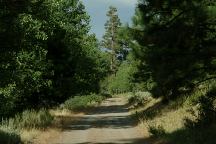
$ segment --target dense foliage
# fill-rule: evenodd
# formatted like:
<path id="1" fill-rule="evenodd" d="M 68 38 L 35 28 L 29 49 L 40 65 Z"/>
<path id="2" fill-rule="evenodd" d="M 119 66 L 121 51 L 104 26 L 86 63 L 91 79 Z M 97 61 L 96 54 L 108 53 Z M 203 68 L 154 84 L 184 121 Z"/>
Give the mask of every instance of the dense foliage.
<path id="1" fill-rule="evenodd" d="M 129 92 L 139 90 L 146 91 L 150 91 L 153 97 L 162 97 L 162 102 L 177 101 L 183 96 L 192 99 L 198 108 L 197 119 L 192 121 L 186 120 L 185 126 L 190 129 L 195 126 L 202 126 L 216 122 L 216 110 L 215 106 L 216 96 L 215 80 L 216 76 L 216 3 L 212 0 L 139 0 L 133 19 L 133 26 L 128 25 L 122 26 L 116 8 L 111 6 L 107 12 L 108 20 L 105 26 L 105 33 L 102 42 L 103 49 L 101 51 L 99 43 L 95 35 L 89 33 L 90 28 L 89 24 L 90 18 L 86 12 L 84 6 L 80 0 L 0 0 L 0 6 L 0 118 L 3 118 L 0 127 L 0 143 L 15 143 L 19 143 L 20 139 L 17 129 L 45 128 L 49 126 L 53 118 L 46 109 L 40 109 L 63 103 L 64 108 L 71 110 L 78 110 L 86 108 L 90 108 L 101 102 L 106 97 L 91 93 L 103 92 L 103 94 Z M 144 105 L 149 100 L 150 94 L 145 92 L 145 98 L 137 94 L 128 101 L 136 107 Z M 152 134 L 159 135 L 166 135 L 161 127 L 149 127 Z M 145 117 L 150 117 L 156 114 L 146 112 L 141 114 Z"/>
<path id="2" fill-rule="evenodd" d="M 88 34 L 90 28 L 89 25 L 89 17 L 85 11 L 83 4 L 78 0 L 71 0 L 67 1 L 61 0 L 28 0 L 10 1 L 4 0 L 0 2 L 0 75 L 1 79 L 0 84 L 0 116 L 8 116 L 24 109 L 29 108 L 37 108 L 43 106 L 47 106 L 62 102 L 66 99 L 74 94 L 94 92 L 97 92 L 99 88 L 99 79 L 103 77 L 105 72 L 106 72 L 103 66 L 105 62 L 99 50 L 97 41 L 94 35 Z"/>
<path id="3" fill-rule="evenodd" d="M 216 31 L 215 20 L 216 12 L 216 7 L 215 2 L 203 0 L 199 1 L 195 0 L 174 1 L 170 0 L 142 0 L 139 4 L 134 20 L 134 26 L 133 30 L 134 34 L 134 40 L 136 40 L 137 46 L 133 49 L 137 59 L 140 60 L 138 67 L 139 71 L 136 75 L 137 80 L 146 81 L 151 85 L 151 90 L 154 96 L 164 96 L 165 99 L 171 99 L 179 96 L 180 93 L 184 92 L 188 92 L 193 90 L 204 82 L 211 79 L 215 79 L 215 70 L 216 66 L 215 61 Z"/>

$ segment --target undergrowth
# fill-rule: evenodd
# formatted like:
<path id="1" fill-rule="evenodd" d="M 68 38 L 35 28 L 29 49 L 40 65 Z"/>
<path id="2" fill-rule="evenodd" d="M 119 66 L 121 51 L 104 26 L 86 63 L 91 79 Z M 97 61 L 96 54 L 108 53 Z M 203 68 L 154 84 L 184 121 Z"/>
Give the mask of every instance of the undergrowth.
<path id="1" fill-rule="evenodd" d="M 0 144 L 18 144 L 22 143 L 21 136 L 22 138 L 22 131 L 30 130 L 29 131 L 34 129 L 37 130 L 43 130 L 49 127 L 52 123 L 56 123 L 54 121 L 54 116 L 50 114 L 50 112 L 46 109 L 42 109 L 38 110 L 26 110 L 16 115 L 12 118 L 6 119 L 2 119 L 0 125 Z M 88 108 L 93 107 L 101 103 L 108 95 L 102 95 L 90 94 L 92 95 L 76 96 L 71 98 L 66 101 L 60 109 L 67 109 L 73 111 L 79 110 L 83 110 Z"/>
<path id="2" fill-rule="evenodd" d="M 133 106 L 133 108 L 137 108 L 144 105 L 149 102 L 152 98 L 150 93 L 146 92 L 138 92 L 134 93 L 131 97 L 129 97 L 128 101 L 129 105 Z"/>
<path id="3" fill-rule="evenodd" d="M 209 83 L 205 84 L 195 89 L 192 93 L 188 94 L 182 95 L 178 98 L 169 102 L 170 103 L 157 102 L 156 103 L 157 99 L 153 99 L 152 101 L 146 103 L 142 103 L 142 108 L 137 108 L 135 113 L 133 115 L 141 123 L 146 127 L 148 132 L 151 137 L 159 139 L 169 144 L 216 144 L 216 124 L 215 126 L 216 120 L 216 91 L 215 82 L 214 82 L 210 84 Z M 137 98 L 136 96 L 130 99 L 137 101 L 140 101 L 141 97 Z M 150 106 L 149 103 L 154 103 Z"/>
<path id="4" fill-rule="evenodd" d="M 21 134 L 22 130 L 27 129 L 25 130 L 36 129 L 44 129 L 51 125 L 53 118 L 49 112 L 45 109 L 42 109 L 38 111 L 34 110 L 27 110 L 21 113 L 16 115 L 14 118 L 6 119 L 2 119 L 0 126 L 0 143 L 5 144 L 17 144 L 21 143 Z"/>
<path id="5" fill-rule="evenodd" d="M 63 104 L 63 108 L 74 111 L 86 110 L 88 108 L 96 106 L 96 105 L 101 103 L 105 98 L 105 96 L 94 94 L 90 94 L 92 95 L 76 96 L 69 99 Z"/>
<path id="6" fill-rule="evenodd" d="M 0 143 L 3 144 L 17 144 L 21 143 L 21 139 L 20 135 L 19 130 L 15 129 L 11 127 L 9 127 L 6 125 L 1 125 L 0 128 Z"/>

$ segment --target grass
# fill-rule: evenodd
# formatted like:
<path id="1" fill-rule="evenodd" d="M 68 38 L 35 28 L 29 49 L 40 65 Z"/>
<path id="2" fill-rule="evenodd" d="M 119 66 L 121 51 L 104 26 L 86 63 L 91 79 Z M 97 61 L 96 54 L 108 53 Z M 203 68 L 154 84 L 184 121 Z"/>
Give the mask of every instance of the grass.
<path id="1" fill-rule="evenodd" d="M 159 125 L 160 126 L 150 126 L 148 127 L 149 133 L 150 133 L 155 137 L 159 137 L 165 135 L 165 133 L 166 133 L 164 128 L 163 127 Z"/>
<path id="2" fill-rule="evenodd" d="M 152 138 L 157 139 L 153 143 L 162 144 L 212 144 L 216 143 L 216 124 L 210 124 L 197 127 L 188 127 L 188 120 L 194 124 L 197 120 L 197 114 L 199 114 L 198 104 L 200 97 L 206 94 L 206 90 L 195 91 L 193 94 L 181 97 L 174 101 L 170 102 L 167 104 L 163 104 L 162 100 L 153 98 L 149 101 L 145 103 L 140 107 L 136 107 L 136 109 L 132 109 L 132 116 L 139 121 L 139 124 L 145 134 Z M 139 97 L 135 99 L 139 101 Z M 193 113 L 190 112 L 193 111 Z"/>
<path id="3" fill-rule="evenodd" d="M 15 129 L 10 127 L 1 125 L 0 128 L 0 143 L 3 144 L 17 144 L 21 143 L 21 138 L 18 130 Z"/>
<path id="4" fill-rule="evenodd" d="M 161 139 L 159 140 L 163 142 L 160 144 L 215 144 L 216 142 L 216 125 L 214 124 L 215 125 L 211 125 L 203 127 L 198 127 L 193 129 L 187 128 L 176 129 L 175 131 L 171 132 L 165 132 L 164 128 L 161 126 L 159 127 L 153 126 L 149 128 L 149 131 L 154 138 Z"/>
<path id="5" fill-rule="evenodd" d="M 162 138 L 171 143 L 180 144 L 215 144 L 216 142 L 216 126 L 214 125 L 209 125 L 209 126 L 193 129 L 186 128 L 178 129 L 175 131 L 171 133 L 167 133 L 163 135 L 162 134 Z"/>
<path id="6" fill-rule="evenodd" d="M 35 143 L 39 143 L 44 140 L 44 144 L 48 142 L 45 137 L 52 137 L 53 135 L 57 136 L 59 131 L 63 128 L 63 126 L 67 125 L 76 118 L 74 118 L 74 114 L 73 112 L 85 110 L 96 106 L 102 102 L 106 97 L 109 97 L 106 95 L 100 95 L 92 94 L 90 95 L 80 96 L 76 96 L 67 100 L 66 102 L 56 109 L 54 110 L 41 109 L 39 110 L 26 110 L 21 113 L 16 115 L 14 118 L 6 119 L 2 119 L 1 123 L 0 124 L 0 144 L 11 144 L 28 143 L 32 143 L 32 141 L 35 137 L 39 137 Z"/>
<path id="7" fill-rule="evenodd" d="M 18 114 L 13 118 L 8 119 L 2 121 L 1 125 L 4 126 L 10 127 L 11 128 L 20 130 L 25 129 L 44 129 L 51 125 L 53 118 L 49 112 L 45 109 L 42 109 L 38 111 L 34 110 L 27 110 L 19 114 Z"/>
<path id="8" fill-rule="evenodd" d="M 51 125 L 52 121 L 53 121 L 53 117 L 49 112 L 49 111 L 45 109 L 42 109 L 38 111 L 32 110 L 27 110 L 22 113 L 22 114 L 15 117 L 16 120 L 14 121 L 18 120 L 16 124 L 19 127 L 17 128 L 26 129 L 44 129 Z"/>
<path id="9" fill-rule="evenodd" d="M 23 135 L 23 139 L 32 140 L 32 136 L 33 134 L 34 138 L 32 142 L 32 143 L 37 144 L 46 144 L 51 143 L 50 139 L 51 140 L 58 138 L 61 134 L 62 130 L 74 121 L 79 119 L 80 116 L 84 114 L 82 112 L 80 113 L 75 112 L 65 109 L 59 108 L 55 108 L 57 109 L 51 109 L 50 112 L 51 114 L 54 118 L 52 125 L 47 129 L 45 131 L 29 130 L 31 131 L 24 131 L 22 135 Z M 30 132 L 30 136 L 29 134 Z"/>
<path id="10" fill-rule="evenodd" d="M 27 138 L 24 138 L 25 140 L 22 139 L 23 135 L 23 131 L 27 130 L 38 129 L 44 129 L 51 125 L 53 118 L 49 112 L 45 109 L 42 109 L 38 111 L 34 110 L 27 110 L 19 114 L 18 114 L 13 118 L 2 120 L 1 124 L 0 125 L 0 143 L 11 144 L 16 144 L 21 143 L 21 138 L 22 140 L 22 141 L 26 141 Z"/>

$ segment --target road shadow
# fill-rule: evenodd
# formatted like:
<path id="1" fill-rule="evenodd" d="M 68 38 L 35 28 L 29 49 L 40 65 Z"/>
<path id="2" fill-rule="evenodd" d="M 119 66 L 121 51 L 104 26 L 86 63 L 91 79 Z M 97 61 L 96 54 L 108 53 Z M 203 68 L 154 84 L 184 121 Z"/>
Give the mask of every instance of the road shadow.
<path id="1" fill-rule="evenodd" d="M 119 139 L 118 142 L 86 142 L 76 143 L 79 144 L 165 144 L 165 142 L 155 138 L 151 138 L 152 137 L 148 138 L 142 138 L 126 139 Z M 54 143 L 57 144 L 71 144 L 69 143 Z"/>
<path id="2" fill-rule="evenodd" d="M 106 103 L 106 101 L 100 106 L 96 108 L 92 111 L 84 115 L 79 116 L 76 121 L 72 121 L 69 125 L 64 125 L 63 131 L 67 134 L 75 134 L 75 141 L 71 140 L 71 144 L 74 143 L 79 144 L 157 144 L 149 141 L 151 139 L 142 137 L 143 136 L 138 134 L 140 133 L 132 130 L 137 126 L 137 121 L 134 120 L 131 116 L 129 112 L 128 105 L 120 102 L 116 102 L 116 100 L 114 100 Z M 78 140 L 80 142 L 76 142 L 79 135 L 77 137 L 77 133 L 81 135 L 81 137 L 83 132 L 84 136 L 84 139 Z M 86 141 L 85 135 L 86 132 L 90 134 Z M 104 130 L 107 132 L 102 133 L 102 135 L 99 134 Z M 66 142 L 68 143 L 57 143 L 60 144 L 70 144 L 70 143 Z M 90 132 L 93 132 L 92 138 Z M 97 132 L 99 132 L 98 139 L 97 136 Z M 115 134 L 113 135 L 108 133 L 113 133 Z M 85 131 L 85 130 L 89 130 L 90 131 Z M 93 131 L 90 129 L 94 129 Z M 66 138 L 69 137 L 68 135 Z M 73 131 L 73 133 L 70 132 Z M 128 131 L 129 133 L 126 132 Z M 119 138 L 118 136 L 119 133 Z M 111 136 L 110 138 L 108 137 Z"/>
<path id="3" fill-rule="evenodd" d="M 136 126 L 137 123 L 132 119 L 128 113 L 128 109 L 126 105 L 113 105 L 109 106 L 101 106 L 91 112 L 77 118 L 79 120 L 71 122 L 71 124 L 67 125 L 63 128 L 65 131 L 70 130 L 86 130 L 92 128 L 110 128 L 115 129 L 130 128 Z"/>
<path id="4" fill-rule="evenodd" d="M 86 116 L 84 117 L 79 117 L 81 118 L 77 121 L 73 122 L 65 127 L 64 126 L 64 130 L 84 130 L 92 128 L 110 128 L 115 129 L 130 128 L 135 126 L 137 124 L 134 121 L 133 122 L 129 116 L 106 116 L 98 117 Z"/>
<path id="5" fill-rule="evenodd" d="M 97 115 L 101 114 L 116 113 L 127 113 L 129 109 L 128 110 L 128 105 L 126 104 L 124 105 L 116 105 L 106 106 L 102 106 L 91 109 L 91 111 L 87 111 L 86 114 L 89 115 Z"/>

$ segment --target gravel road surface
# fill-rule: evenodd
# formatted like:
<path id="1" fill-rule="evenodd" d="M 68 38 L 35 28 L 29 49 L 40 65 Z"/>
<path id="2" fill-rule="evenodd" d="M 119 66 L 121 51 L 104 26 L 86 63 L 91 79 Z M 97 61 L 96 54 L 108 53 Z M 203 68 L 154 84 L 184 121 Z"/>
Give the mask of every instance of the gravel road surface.
<path id="1" fill-rule="evenodd" d="M 65 126 L 65 128 L 59 137 L 53 140 L 52 144 L 146 144 L 144 137 L 141 133 L 136 126 L 134 122 L 130 117 L 130 113 L 128 111 L 126 104 L 126 100 L 123 98 L 109 98 L 102 103 L 98 108 L 89 113 L 79 117 L 77 121 L 75 121 L 69 125 Z"/>

